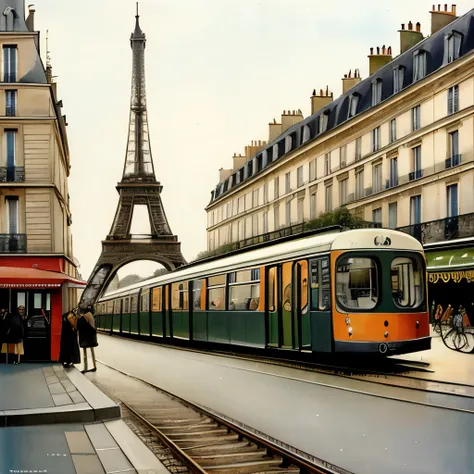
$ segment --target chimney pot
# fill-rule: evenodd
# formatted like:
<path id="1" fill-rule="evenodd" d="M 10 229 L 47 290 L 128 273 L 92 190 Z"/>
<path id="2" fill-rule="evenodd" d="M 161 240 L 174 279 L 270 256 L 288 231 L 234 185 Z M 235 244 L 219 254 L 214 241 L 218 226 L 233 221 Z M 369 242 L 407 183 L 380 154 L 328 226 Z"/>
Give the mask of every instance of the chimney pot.
<path id="1" fill-rule="evenodd" d="M 412 22 L 410 21 L 408 24 L 408 30 L 412 30 L 413 26 Z"/>
<path id="2" fill-rule="evenodd" d="M 438 4 L 438 11 L 441 11 L 441 4 Z"/>
<path id="3" fill-rule="evenodd" d="M 421 24 L 422 23 L 418 22 L 416 24 L 416 31 L 419 32 L 421 31 Z"/>
<path id="4" fill-rule="evenodd" d="M 389 46 L 387 52 L 388 55 L 392 55 L 392 50 L 391 46 Z"/>
<path id="5" fill-rule="evenodd" d="M 432 6 L 432 11 L 435 11 L 435 5 Z"/>
<path id="6" fill-rule="evenodd" d="M 376 48 L 377 54 L 378 55 L 380 55 L 380 47 L 378 47 Z"/>
<path id="7" fill-rule="evenodd" d="M 386 49 L 384 44 L 382 47 L 382 54 L 386 55 L 384 54 L 386 54 Z"/>
<path id="8" fill-rule="evenodd" d="M 455 17 L 456 15 L 456 4 L 452 4 L 452 12 Z"/>
<path id="9" fill-rule="evenodd" d="M 405 30 L 405 24 L 401 24 L 401 30 Z"/>
<path id="10" fill-rule="evenodd" d="M 448 10 L 448 6 L 446 3 L 444 6 L 444 11 L 447 12 Z"/>
<path id="11" fill-rule="evenodd" d="M 313 91 L 312 96 L 316 96 L 316 91 L 314 88 Z"/>
<path id="12" fill-rule="evenodd" d="M 374 49 L 372 46 L 370 49 L 370 55 L 373 55 Z"/>

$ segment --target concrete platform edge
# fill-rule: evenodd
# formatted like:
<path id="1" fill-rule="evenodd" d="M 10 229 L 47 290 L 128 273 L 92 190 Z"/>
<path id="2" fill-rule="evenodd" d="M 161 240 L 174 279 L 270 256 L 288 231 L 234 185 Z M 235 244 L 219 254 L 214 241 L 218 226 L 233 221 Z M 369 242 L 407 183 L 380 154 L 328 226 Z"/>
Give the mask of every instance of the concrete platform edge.
<path id="1" fill-rule="evenodd" d="M 117 444 L 133 466 L 138 474 L 169 474 L 170 471 L 166 468 L 142 441 L 127 425 L 123 420 L 105 421 L 104 425 L 115 440 Z"/>

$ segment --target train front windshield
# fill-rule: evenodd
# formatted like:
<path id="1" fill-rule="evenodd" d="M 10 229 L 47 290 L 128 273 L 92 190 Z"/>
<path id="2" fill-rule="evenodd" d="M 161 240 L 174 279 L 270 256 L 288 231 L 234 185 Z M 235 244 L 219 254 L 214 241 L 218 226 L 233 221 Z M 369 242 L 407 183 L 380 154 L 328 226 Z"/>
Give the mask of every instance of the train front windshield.
<path id="1" fill-rule="evenodd" d="M 425 301 L 425 266 L 422 256 L 416 253 L 379 252 L 372 255 L 362 254 L 358 252 L 350 252 L 341 256 L 336 263 L 336 294 L 338 306 L 345 312 L 381 310 L 388 312 L 411 311 L 420 311 Z"/>

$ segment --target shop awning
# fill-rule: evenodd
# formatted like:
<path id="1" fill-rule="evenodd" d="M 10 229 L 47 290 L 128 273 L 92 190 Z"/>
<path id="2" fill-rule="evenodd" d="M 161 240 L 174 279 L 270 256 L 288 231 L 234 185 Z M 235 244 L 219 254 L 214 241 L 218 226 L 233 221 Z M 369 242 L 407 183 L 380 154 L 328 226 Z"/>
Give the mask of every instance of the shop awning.
<path id="1" fill-rule="evenodd" d="M 474 248 L 470 247 L 471 248 L 449 249 L 433 251 L 426 251 L 427 264 L 429 275 L 429 282 L 434 283 L 441 281 L 447 283 L 451 281 L 457 283 L 463 280 L 470 282 L 474 282 Z"/>
<path id="2" fill-rule="evenodd" d="M 43 270 L 33 268 L 11 267 L 0 267 L 0 288 L 23 289 L 38 289 L 59 288 L 65 283 L 70 283 L 85 288 L 87 283 L 73 278 L 63 273 Z"/>

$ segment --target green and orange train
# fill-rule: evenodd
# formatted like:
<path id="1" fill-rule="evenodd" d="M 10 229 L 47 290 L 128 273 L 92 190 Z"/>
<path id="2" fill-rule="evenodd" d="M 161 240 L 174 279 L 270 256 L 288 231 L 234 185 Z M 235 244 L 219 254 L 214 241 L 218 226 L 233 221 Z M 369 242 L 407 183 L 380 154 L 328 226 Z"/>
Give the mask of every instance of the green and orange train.
<path id="1" fill-rule="evenodd" d="M 153 340 L 198 342 L 210 345 L 220 344 L 251 347 L 271 351 L 298 351 L 314 353 L 373 353 L 391 355 L 430 349 L 431 344 L 427 303 L 426 265 L 422 245 L 408 234 L 386 229 L 361 229 L 342 232 L 332 231 L 268 246 L 206 262 L 187 266 L 170 273 L 107 294 L 99 299 L 96 305 L 96 322 L 98 329 L 119 335 L 134 335 Z"/>

